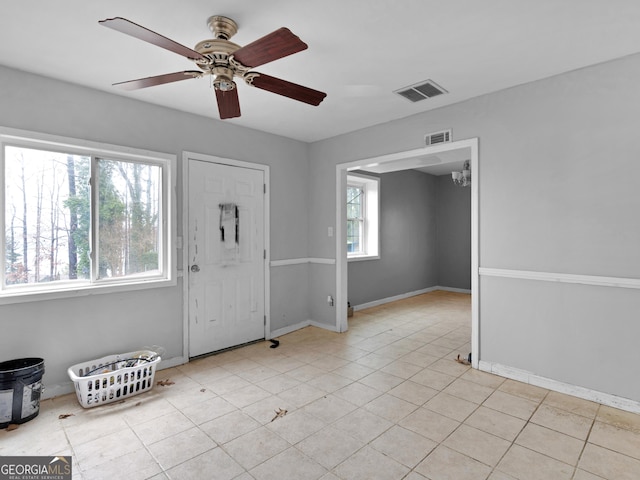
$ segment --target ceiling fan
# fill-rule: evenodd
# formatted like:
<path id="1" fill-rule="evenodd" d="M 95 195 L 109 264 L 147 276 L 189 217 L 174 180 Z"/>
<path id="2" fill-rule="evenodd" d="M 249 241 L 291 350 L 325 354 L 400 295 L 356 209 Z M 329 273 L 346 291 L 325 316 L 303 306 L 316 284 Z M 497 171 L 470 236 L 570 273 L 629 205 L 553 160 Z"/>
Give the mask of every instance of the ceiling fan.
<path id="1" fill-rule="evenodd" d="M 304 50 L 309 47 L 288 29 L 283 27 L 243 47 L 228 40 L 239 30 L 236 22 L 224 16 L 213 16 L 208 19 L 207 23 L 215 38 L 201 41 L 191 49 L 131 21 L 120 17 L 101 20 L 99 24 L 132 36 L 183 56 L 195 63 L 202 70 L 190 70 L 143 78 L 114 84 L 127 90 L 134 90 L 208 75 L 212 75 L 221 120 L 241 116 L 238 94 L 234 77 L 241 78 L 249 85 L 305 103 L 316 106 L 326 97 L 326 93 L 254 71 L 251 69 Z"/>

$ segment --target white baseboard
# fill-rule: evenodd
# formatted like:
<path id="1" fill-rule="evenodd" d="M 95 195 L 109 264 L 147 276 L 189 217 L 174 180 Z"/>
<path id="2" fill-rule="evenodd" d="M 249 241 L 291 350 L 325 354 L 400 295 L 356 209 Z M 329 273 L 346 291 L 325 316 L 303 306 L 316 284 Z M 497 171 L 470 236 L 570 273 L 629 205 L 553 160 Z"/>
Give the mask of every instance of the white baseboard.
<path id="1" fill-rule="evenodd" d="M 310 320 L 308 320 L 301 322 L 278 329 L 271 332 L 269 339 L 282 336 L 293 332 L 311 325 Z"/>
<path id="2" fill-rule="evenodd" d="M 161 360 L 157 370 L 162 370 L 170 368 L 189 363 L 189 358 L 182 356 L 180 357 L 176 357 L 166 360 Z"/>
<path id="3" fill-rule="evenodd" d="M 361 305 L 353 306 L 354 311 L 370 308 L 392 302 L 431 292 L 437 290 L 439 287 L 430 287 L 424 289 L 406 293 L 373 301 L 362 304 Z"/>
<path id="4" fill-rule="evenodd" d="M 309 325 L 313 326 L 327 330 L 334 332 L 339 333 L 339 331 L 336 327 L 335 325 L 330 325 L 311 320 L 309 320 Z"/>
<path id="5" fill-rule="evenodd" d="M 44 386 L 41 397 L 44 400 L 53 398 L 69 394 L 75 392 L 75 387 L 73 382 L 69 381 L 61 384 L 50 385 L 46 384 Z"/>
<path id="6" fill-rule="evenodd" d="M 312 320 L 307 320 L 302 322 L 272 331 L 269 338 L 273 338 L 285 335 L 306 327 L 309 326 L 313 326 L 338 333 L 338 329 L 334 325 L 330 325 L 322 323 Z"/>
<path id="7" fill-rule="evenodd" d="M 441 291 L 445 291 L 471 294 L 471 290 L 440 286 L 435 286 L 398 295 L 377 300 L 359 305 L 353 307 L 355 311 L 375 307 L 396 301 L 431 292 L 440 290 Z"/>
<path id="8" fill-rule="evenodd" d="M 437 290 L 452 292 L 457 293 L 470 294 L 472 293 L 471 289 L 465 289 L 452 287 L 438 286 L 434 288 Z"/>
<path id="9" fill-rule="evenodd" d="M 527 371 L 491 362 L 480 361 L 478 367 L 480 370 L 543 388 L 577 397 L 604 405 L 634 413 L 640 413 L 640 402 L 578 386 L 565 383 L 537 375 Z"/>
<path id="10" fill-rule="evenodd" d="M 76 392 L 74 382 L 70 381 L 59 384 L 49 385 L 45 385 L 42 395 L 42 399 L 49 399 Z M 157 370 L 163 370 L 187 363 L 189 361 L 188 357 L 174 357 L 174 358 L 163 360 L 159 363 Z"/>

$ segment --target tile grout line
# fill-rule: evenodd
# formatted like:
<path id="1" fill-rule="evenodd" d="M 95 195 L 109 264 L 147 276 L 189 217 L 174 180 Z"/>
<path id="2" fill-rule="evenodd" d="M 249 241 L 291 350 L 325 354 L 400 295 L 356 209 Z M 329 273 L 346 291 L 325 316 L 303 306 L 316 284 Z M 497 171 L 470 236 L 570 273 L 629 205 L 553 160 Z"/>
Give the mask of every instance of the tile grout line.
<path id="1" fill-rule="evenodd" d="M 589 428 L 589 430 L 586 436 L 581 450 L 577 460 L 576 465 L 574 468 L 573 474 L 571 478 L 574 479 L 578 471 L 578 467 L 579 465 L 587 445 L 597 417 L 601 407 L 599 404 L 596 412 Z"/>
<path id="2" fill-rule="evenodd" d="M 497 470 L 497 468 L 501 462 L 514 445 L 519 445 L 517 446 L 524 448 L 528 448 L 515 443 L 516 441 L 522 433 L 526 427 L 530 424 L 531 420 L 549 394 L 551 392 L 547 391 L 547 392 L 530 415 L 523 425 L 519 432 L 514 437 L 509 447 L 501 457 L 496 464 L 492 469 L 490 475 L 495 471 L 505 473 L 507 472 L 501 472 L 501 470 Z M 536 453 L 540 453 L 533 450 L 530 450 Z M 523 396 L 519 398 L 524 398 Z M 551 456 L 547 458 L 552 458 Z"/>

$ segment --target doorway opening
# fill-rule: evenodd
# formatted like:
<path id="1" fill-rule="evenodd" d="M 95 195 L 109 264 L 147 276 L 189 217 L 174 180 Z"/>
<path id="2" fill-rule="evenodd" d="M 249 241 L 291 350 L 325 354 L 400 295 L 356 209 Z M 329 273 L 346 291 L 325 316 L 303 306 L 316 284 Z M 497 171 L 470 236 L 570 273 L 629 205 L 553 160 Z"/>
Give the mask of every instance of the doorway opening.
<path id="1" fill-rule="evenodd" d="M 471 338 L 472 367 L 478 368 L 480 351 L 479 338 L 479 227 L 478 202 L 479 195 L 478 186 L 479 165 L 478 158 L 478 138 L 464 140 L 442 144 L 339 164 L 336 168 L 336 304 L 341 307 L 336 309 L 336 330 L 342 332 L 348 329 L 347 309 L 348 287 L 348 272 L 346 230 L 346 192 L 348 172 L 360 170 L 377 172 L 381 173 L 401 170 L 422 169 L 435 172 L 460 170 L 465 159 L 470 161 L 472 174 L 471 191 Z"/>

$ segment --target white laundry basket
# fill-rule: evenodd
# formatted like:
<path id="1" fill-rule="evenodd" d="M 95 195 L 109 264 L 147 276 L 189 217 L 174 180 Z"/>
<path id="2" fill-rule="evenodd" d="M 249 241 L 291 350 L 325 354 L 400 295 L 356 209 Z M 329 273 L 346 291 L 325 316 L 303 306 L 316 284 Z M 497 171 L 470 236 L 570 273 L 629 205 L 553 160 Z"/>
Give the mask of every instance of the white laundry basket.
<path id="1" fill-rule="evenodd" d="M 68 375 L 74 383 L 78 401 L 85 409 L 117 401 L 151 390 L 154 384 L 155 371 L 161 358 L 156 352 L 144 350 L 113 355 L 71 366 L 68 370 Z"/>

